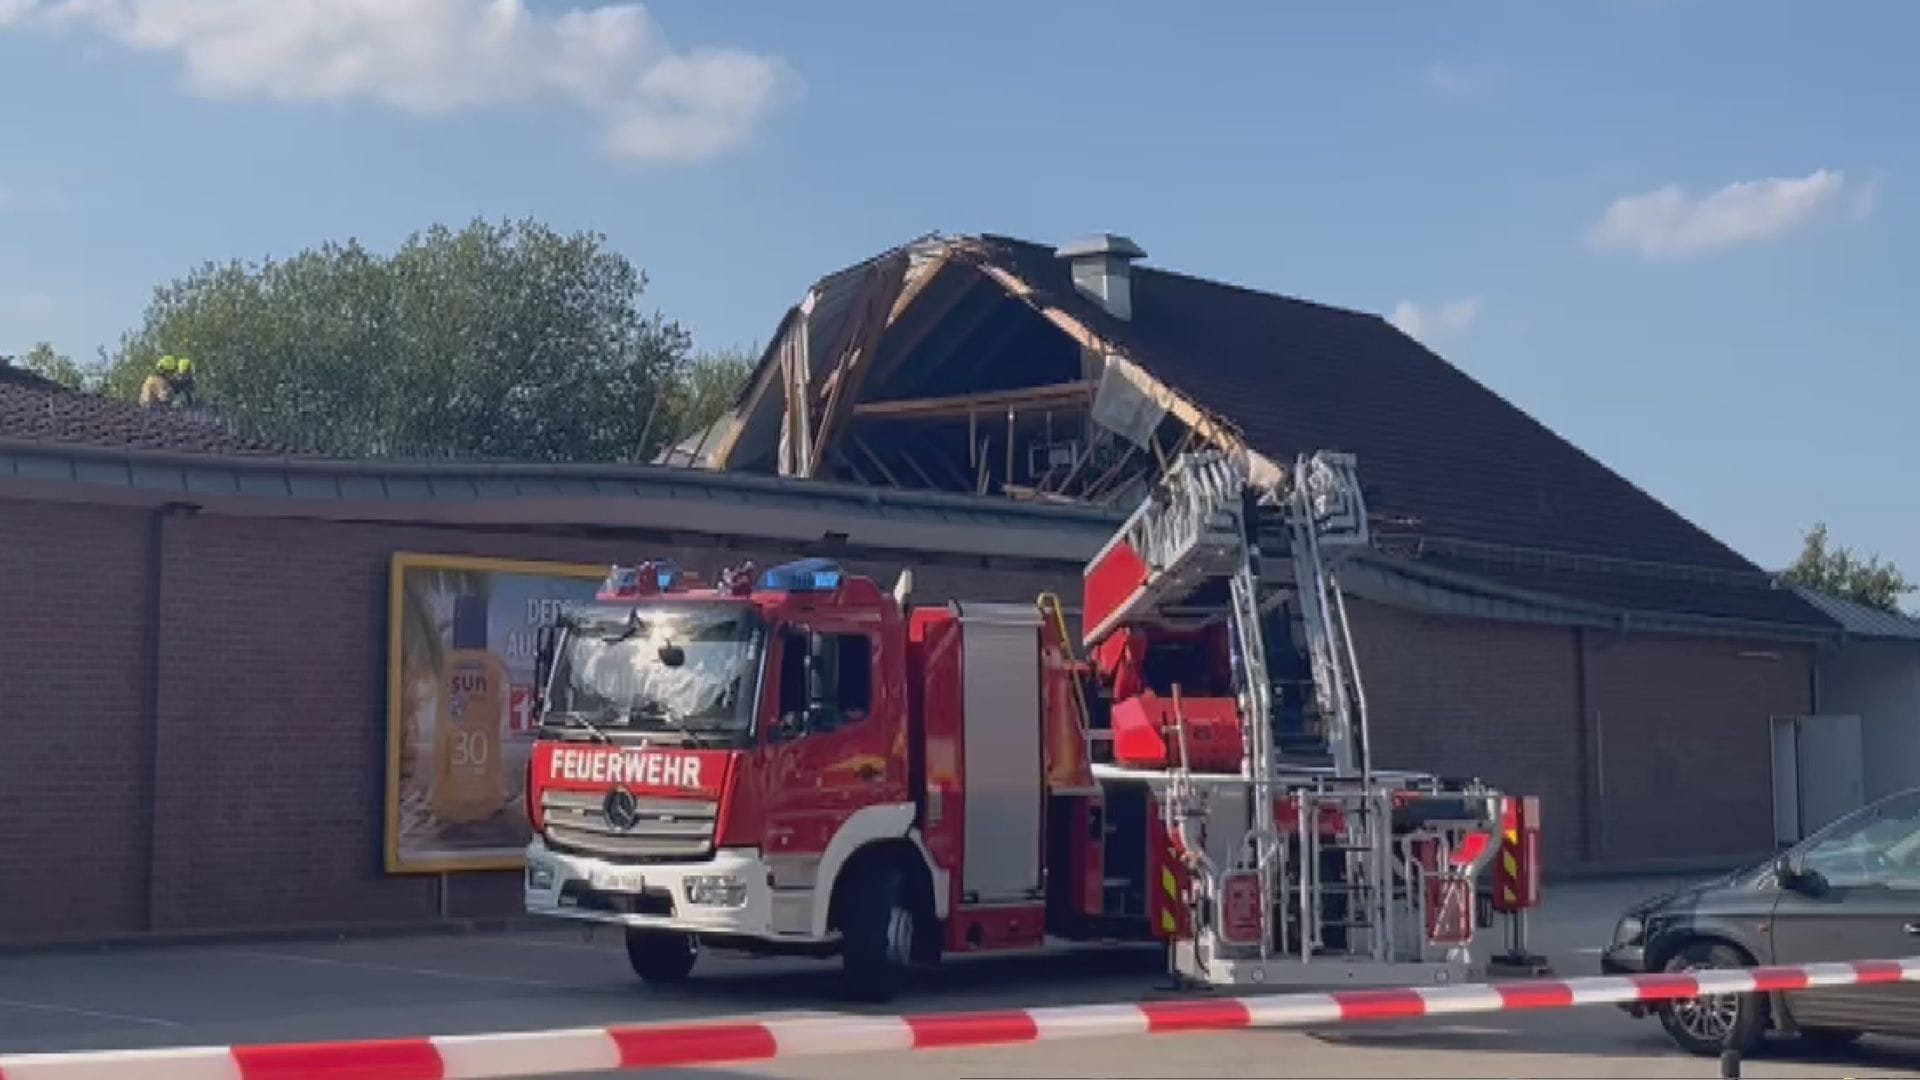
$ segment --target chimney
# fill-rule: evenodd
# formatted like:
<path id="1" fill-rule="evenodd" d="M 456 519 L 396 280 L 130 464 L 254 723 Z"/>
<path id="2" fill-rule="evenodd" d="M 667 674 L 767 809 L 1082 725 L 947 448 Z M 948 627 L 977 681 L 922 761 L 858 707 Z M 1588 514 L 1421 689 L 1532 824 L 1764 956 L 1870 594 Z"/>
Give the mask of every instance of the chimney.
<path id="1" fill-rule="evenodd" d="M 1073 241 L 1058 248 L 1055 255 L 1070 262 L 1072 278 L 1076 290 L 1094 301 L 1115 318 L 1128 321 L 1131 315 L 1131 260 L 1145 257 L 1145 252 L 1130 239 L 1124 236 L 1103 233 Z"/>

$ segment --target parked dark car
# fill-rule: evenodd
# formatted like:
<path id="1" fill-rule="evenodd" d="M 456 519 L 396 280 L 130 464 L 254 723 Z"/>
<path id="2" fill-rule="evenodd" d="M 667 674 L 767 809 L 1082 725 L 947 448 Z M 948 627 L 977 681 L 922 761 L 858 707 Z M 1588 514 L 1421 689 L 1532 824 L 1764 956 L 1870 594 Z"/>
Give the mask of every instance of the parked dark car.
<path id="1" fill-rule="evenodd" d="M 1631 906 L 1622 916 L 1600 962 L 1605 973 L 1682 972 L 1696 969 L 1903 958 L 1920 953 L 1920 792 L 1920 787 L 1892 795 L 1843 817 L 1771 860 Z M 1750 1052 L 1770 1030 L 1837 1045 L 1868 1033 L 1920 1036 L 1920 983 L 1898 982 L 1871 986 L 1835 987 L 1768 994 L 1730 995 L 1628 1008 L 1635 1016 L 1655 1014 L 1676 1044 L 1693 1053 L 1711 1057 L 1730 1047 Z"/>

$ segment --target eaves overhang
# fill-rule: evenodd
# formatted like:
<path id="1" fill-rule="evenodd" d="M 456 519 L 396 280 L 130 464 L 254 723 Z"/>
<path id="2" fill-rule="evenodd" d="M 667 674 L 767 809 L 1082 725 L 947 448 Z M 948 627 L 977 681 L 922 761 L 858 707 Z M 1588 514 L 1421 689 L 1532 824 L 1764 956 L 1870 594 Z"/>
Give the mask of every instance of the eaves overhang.
<path id="1" fill-rule="evenodd" d="M 1367 600 L 1435 616 L 1594 629 L 1621 635 L 1662 634 L 1749 639 L 1830 647 L 1842 638 L 1839 626 L 1771 622 L 1597 605 L 1506 585 L 1473 575 L 1422 563 L 1417 559 L 1375 550 L 1343 567 L 1339 576 L 1345 591 Z"/>
<path id="2" fill-rule="evenodd" d="M 1109 536 L 1120 520 L 1110 512 L 1071 506 L 1020 504 L 1003 499 L 930 492 L 888 490 L 842 483 L 651 466 L 555 465 L 510 463 L 350 461 L 262 456 L 216 456 L 0 439 L 0 496 L 140 506 L 186 503 L 224 515 L 479 526 L 632 528 L 900 550 L 1066 562 L 1081 561 Z"/>

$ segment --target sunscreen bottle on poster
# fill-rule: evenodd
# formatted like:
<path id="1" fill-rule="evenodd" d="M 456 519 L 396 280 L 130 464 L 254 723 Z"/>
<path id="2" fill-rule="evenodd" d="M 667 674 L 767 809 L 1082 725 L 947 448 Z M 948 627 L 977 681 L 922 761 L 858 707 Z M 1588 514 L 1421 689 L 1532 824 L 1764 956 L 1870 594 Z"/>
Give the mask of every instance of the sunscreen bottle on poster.
<path id="1" fill-rule="evenodd" d="M 455 599 L 451 643 L 442 675 L 435 729 L 435 773 L 433 812 L 440 821 L 460 823 L 486 819 L 500 811 L 504 803 L 501 728 L 508 687 L 504 662 L 487 649 L 488 628 L 487 607 L 483 598 L 462 596 Z"/>

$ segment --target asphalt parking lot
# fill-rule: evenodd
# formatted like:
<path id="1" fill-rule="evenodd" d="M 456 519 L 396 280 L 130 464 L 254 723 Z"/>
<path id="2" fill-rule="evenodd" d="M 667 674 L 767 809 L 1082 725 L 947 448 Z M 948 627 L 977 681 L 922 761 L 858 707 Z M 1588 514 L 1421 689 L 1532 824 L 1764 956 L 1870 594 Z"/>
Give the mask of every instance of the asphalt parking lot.
<path id="1" fill-rule="evenodd" d="M 535 932 L 285 941 L 0 955 L 0 1052 L 332 1040 L 843 1012 L 832 963 L 705 958 L 693 984 L 672 993 L 644 988 L 631 977 L 617 934 L 560 929 Z M 1604 1005 L 1570 1012 L 1480 1016 L 1338 1029 L 1119 1039 L 916 1055 L 912 1075 L 929 1077 L 1407 1075 L 1436 1076 L 1716 1076 L 1718 1064 L 1675 1052 L 1653 1021 L 1637 1021 Z M 932 974 L 901 1007 L 921 1012 L 1123 1001 L 1165 996 L 1161 955 L 1154 949 L 1090 950 L 956 963 Z M 1622 904 L 1670 883 L 1643 879 L 1555 886 L 1535 921 L 1533 943 L 1561 975 L 1595 974 L 1598 950 Z M 1871 1040 L 1838 1059 L 1810 1060 L 1788 1045 L 1747 1064 L 1747 1076 L 1920 1076 L 1920 1048 Z M 703 1077 L 874 1078 L 899 1075 L 898 1056 L 873 1058 L 814 1058 L 747 1069 L 688 1072 Z"/>

